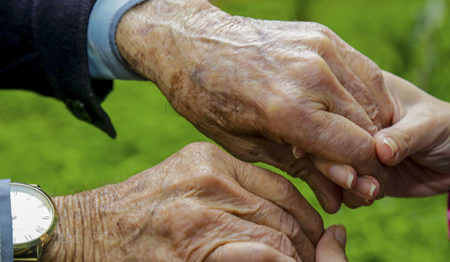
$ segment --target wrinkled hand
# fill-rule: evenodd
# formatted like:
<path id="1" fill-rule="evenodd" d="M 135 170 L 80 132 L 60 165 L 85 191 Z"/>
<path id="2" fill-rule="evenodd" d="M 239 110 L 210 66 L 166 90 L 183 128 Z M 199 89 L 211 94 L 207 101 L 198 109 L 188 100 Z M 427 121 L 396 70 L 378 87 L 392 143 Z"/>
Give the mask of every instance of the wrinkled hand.
<path id="1" fill-rule="evenodd" d="M 384 129 L 376 134 L 376 147 L 380 160 L 385 164 L 392 167 L 389 173 L 389 178 L 386 182 L 386 195 L 408 197 L 433 195 L 450 191 L 450 104 L 432 97 L 410 83 L 392 74 L 385 72 L 386 85 L 390 90 L 395 100 L 393 123 L 392 127 Z"/>
<path id="2" fill-rule="evenodd" d="M 184 0 L 174 1 L 159 0 L 147 2 L 127 12 L 119 24 L 116 36 L 118 48 L 127 62 L 140 74 L 156 83 L 176 110 L 205 134 L 220 144 L 235 156 L 246 161 L 261 161 L 275 166 L 308 182 L 327 211 L 336 212 L 341 202 L 341 189 L 320 173 L 318 169 L 336 183 L 356 192 L 358 197 L 349 202 L 365 204 L 364 199 L 374 199 L 380 190 L 375 180 L 362 177 L 356 180 L 356 174 L 366 175 L 377 174 L 377 179 L 384 181 L 382 168 L 376 156 L 373 136 L 377 130 L 390 124 L 392 113 L 390 96 L 384 86 L 382 74 L 377 65 L 348 45 L 326 27 L 316 23 L 267 21 L 231 16 L 216 8 L 204 0 L 188 1 Z"/>
<path id="3" fill-rule="evenodd" d="M 55 198 L 60 217 L 56 235 L 50 245 L 42 261 L 226 261 L 314 261 L 315 247 L 323 232 L 323 225 L 320 216 L 306 201 L 289 181 L 276 174 L 233 158 L 214 145 L 205 143 L 198 143 L 189 145 L 160 164 L 133 177 L 120 184 L 107 186 L 96 190 L 71 196 Z"/>

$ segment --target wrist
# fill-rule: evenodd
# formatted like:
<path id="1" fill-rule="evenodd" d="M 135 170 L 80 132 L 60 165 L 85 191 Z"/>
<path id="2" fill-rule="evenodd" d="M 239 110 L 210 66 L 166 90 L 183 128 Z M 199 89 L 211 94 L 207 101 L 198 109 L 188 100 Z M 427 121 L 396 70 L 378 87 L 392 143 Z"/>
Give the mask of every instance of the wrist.
<path id="1" fill-rule="evenodd" d="M 201 59 L 197 54 L 199 38 L 208 39 L 218 33 L 216 29 L 229 22 L 231 16 L 212 5 L 207 0 L 183 1 L 175 1 L 160 0 L 156 1 L 149 1 L 128 10 L 119 22 L 116 33 L 116 44 L 123 58 L 135 71 L 156 83 L 164 85 L 172 73 L 200 63 Z"/>
<path id="2" fill-rule="evenodd" d="M 91 192 L 84 192 L 76 195 L 62 196 L 53 198 L 59 218 L 57 227 L 53 236 L 49 243 L 45 247 L 41 261 L 45 262 L 50 261 L 95 261 L 99 260 L 102 251 L 102 247 L 97 246 L 98 242 L 96 240 L 99 235 L 95 233 L 101 228 L 101 221 L 98 215 L 98 205 L 99 199 Z"/>

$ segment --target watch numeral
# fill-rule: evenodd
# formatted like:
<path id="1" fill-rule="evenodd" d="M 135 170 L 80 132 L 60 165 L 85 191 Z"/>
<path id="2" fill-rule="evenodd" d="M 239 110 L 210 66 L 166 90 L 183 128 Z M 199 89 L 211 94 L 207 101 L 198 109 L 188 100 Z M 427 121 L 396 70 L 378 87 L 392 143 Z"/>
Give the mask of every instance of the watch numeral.
<path id="1" fill-rule="evenodd" d="M 45 220 L 49 220 L 51 218 L 48 216 L 43 216 L 45 217 L 41 217 L 41 219 Z"/>
<path id="2" fill-rule="evenodd" d="M 32 238 L 30 234 L 24 236 L 27 241 L 31 240 Z"/>
<path id="3" fill-rule="evenodd" d="M 38 208 L 43 208 L 47 206 L 43 203 L 39 205 L 38 204 Z"/>
<path id="4" fill-rule="evenodd" d="M 39 233 L 43 233 L 45 230 L 45 229 L 39 226 L 38 225 L 36 229 L 35 227 L 35 231 Z"/>

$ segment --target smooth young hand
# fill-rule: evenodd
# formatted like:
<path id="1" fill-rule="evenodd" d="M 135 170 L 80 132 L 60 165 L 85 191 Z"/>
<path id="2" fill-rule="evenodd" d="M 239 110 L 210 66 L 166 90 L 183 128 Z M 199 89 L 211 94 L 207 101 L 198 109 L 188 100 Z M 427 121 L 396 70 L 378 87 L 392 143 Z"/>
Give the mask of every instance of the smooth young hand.
<path id="1" fill-rule="evenodd" d="M 443 193 L 450 190 L 450 104 L 432 97 L 412 84 L 392 74 L 385 72 L 385 79 L 386 85 L 394 97 L 394 106 L 393 125 L 377 133 L 375 137 L 378 156 L 383 163 L 391 167 L 386 185 L 386 194 L 391 196 L 404 197 L 426 196 Z"/>

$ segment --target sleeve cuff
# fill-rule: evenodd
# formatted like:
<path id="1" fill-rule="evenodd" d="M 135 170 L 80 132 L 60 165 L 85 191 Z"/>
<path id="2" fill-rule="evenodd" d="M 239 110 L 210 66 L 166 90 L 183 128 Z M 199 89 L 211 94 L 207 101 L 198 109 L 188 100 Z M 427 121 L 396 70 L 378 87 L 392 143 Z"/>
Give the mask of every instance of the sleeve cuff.
<path id="1" fill-rule="evenodd" d="M 12 228 L 11 208 L 10 197 L 10 179 L 0 180 L 0 262 L 8 262 L 13 261 L 13 251 Z"/>
<path id="2" fill-rule="evenodd" d="M 89 70 L 91 77 L 99 79 L 111 79 L 134 80 L 145 80 L 131 69 L 126 63 L 118 51 L 115 40 L 115 35 L 117 26 L 122 16 L 130 9 L 147 0 L 97 0 L 91 13 L 88 26 L 88 52 Z"/>

